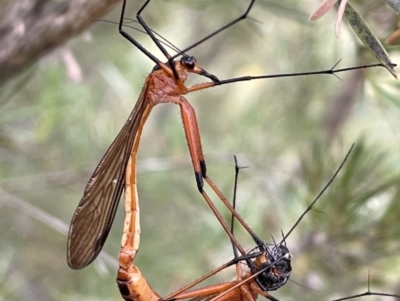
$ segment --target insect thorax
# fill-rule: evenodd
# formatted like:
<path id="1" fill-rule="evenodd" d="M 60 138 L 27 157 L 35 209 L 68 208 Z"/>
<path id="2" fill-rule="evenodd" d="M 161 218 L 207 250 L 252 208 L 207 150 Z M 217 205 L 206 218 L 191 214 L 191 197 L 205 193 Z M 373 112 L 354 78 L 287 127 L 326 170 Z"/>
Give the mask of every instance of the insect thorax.
<path id="1" fill-rule="evenodd" d="M 265 251 L 254 261 L 254 265 L 251 269 L 253 274 L 262 271 L 255 279 L 258 284 L 263 291 L 271 291 L 276 290 L 285 284 L 288 280 L 292 269 L 291 264 L 291 255 L 287 247 L 283 245 L 276 245 L 272 248 L 270 248 L 266 245 L 264 245 Z"/>

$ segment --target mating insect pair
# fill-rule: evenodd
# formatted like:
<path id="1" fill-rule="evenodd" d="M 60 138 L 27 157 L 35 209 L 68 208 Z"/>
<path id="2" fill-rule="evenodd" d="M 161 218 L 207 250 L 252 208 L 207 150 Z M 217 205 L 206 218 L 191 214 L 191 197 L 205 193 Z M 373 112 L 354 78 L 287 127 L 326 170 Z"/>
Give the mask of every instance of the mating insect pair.
<path id="1" fill-rule="evenodd" d="M 250 267 L 251 275 L 260 289 L 257 293 L 269 295 L 266 291 L 277 289 L 286 282 L 290 271 L 289 254 L 284 245 L 285 239 L 276 245 L 270 246 L 264 243 L 251 229 L 236 211 L 208 176 L 201 145 L 200 136 L 194 109 L 183 96 L 188 93 L 226 84 L 237 82 L 286 76 L 301 76 L 315 74 L 332 74 L 359 68 L 382 66 L 381 64 L 351 68 L 280 75 L 249 76 L 220 80 L 199 66 L 194 58 L 185 54 L 189 50 L 222 31 L 246 18 L 256 1 L 250 1 L 245 13 L 223 27 L 202 39 L 197 43 L 172 56 L 166 51 L 153 32 L 140 16 L 151 0 L 147 0 L 137 14 L 137 19 L 145 31 L 168 59 L 167 63 L 163 63 L 149 52 L 123 29 L 126 0 L 123 4 L 119 26 L 120 33 L 154 62 L 156 66 L 147 78 L 144 87 L 132 112 L 122 129 L 98 165 L 85 189 L 84 194 L 72 219 L 69 235 L 67 256 L 69 267 L 76 269 L 83 268 L 92 262 L 101 250 L 110 230 L 122 192 L 125 191 L 125 220 L 119 260 L 120 264 L 118 280 L 121 291 L 125 298 L 146 301 L 160 298 L 149 287 L 133 262 L 139 246 L 140 238 L 140 228 L 136 170 L 137 156 L 141 134 L 145 123 L 152 109 L 156 104 L 170 102 L 179 105 L 198 190 L 217 218 L 240 255 L 231 264 L 243 261 Z M 204 181 L 208 185 L 254 239 L 258 250 L 251 253 L 246 252 L 231 231 L 204 189 Z M 196 73 L 212 81 L 186 88 L 185 83 L 189 73 Z M 250 299 L 251 292 L 246 298 Z M 142 290 L 146 286 L 148 291 Z M 260 277 L 266 278 L 260 281 Z M 140 291 L 140 297 L 136 295 Z"/>

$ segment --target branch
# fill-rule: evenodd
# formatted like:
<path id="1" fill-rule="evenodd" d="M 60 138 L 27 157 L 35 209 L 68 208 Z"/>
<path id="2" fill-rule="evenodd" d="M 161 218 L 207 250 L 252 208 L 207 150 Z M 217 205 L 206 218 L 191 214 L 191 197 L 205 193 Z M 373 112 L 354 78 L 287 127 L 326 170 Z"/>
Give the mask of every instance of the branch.
<path id="1" fill-rule="evenodd" d="M 43 0 L 14 0 L 9 2 L 8 8 L 4 9 L 0 16 L 0 87 L 9 79 L 25 68 L 32 65 L 45 54 L 64 43 L 69 39 L 81 33 L 90 25 L 93 20 L 98 19 L 110 10 L 118 0 L 64 0 L 64 2 Z"/>

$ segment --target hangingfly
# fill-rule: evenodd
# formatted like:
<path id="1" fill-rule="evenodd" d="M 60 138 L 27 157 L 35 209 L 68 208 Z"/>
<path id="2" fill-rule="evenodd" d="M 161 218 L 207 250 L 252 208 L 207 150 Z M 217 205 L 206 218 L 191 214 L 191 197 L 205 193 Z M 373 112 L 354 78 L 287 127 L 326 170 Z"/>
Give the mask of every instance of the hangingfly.
<path id="1" fill-rule="evenodd" d="M 198 125 L 194 109 L 184 96 L 188 93 L 231 83 L 260 79 L 293 76 L 302 76 L 316 74 L 332 74 L 361 68 L 383 66 L 379 64 L 333 70 L 331 69 L 320 71 L 273 75 L 249 76 L 220 80 L 215 75 L 211 74 L 198 65 L 195 58 L 186 54 L 186 52 L 247 17 L 256 0 L 250 1 L 245 13 L 199 41 L 175 55 L 171 56 L 157 39 L 154 34 L 141 17 L 142 12 L 151 0 L 147 0 L 137 13 L 137 19 L 145 31 L 167 58 L 167 62 L 163 63 L 149 52 L 123 29 L 123 24 L 126 0 L 124 0 L 119 25 L 119 33 L 141 51 L 156 64 L 153 70 L 147 77 L 137 102 L 123 127 L 99 163 L 86 186 L 84 193 L 73 216 L 68 236 L 67 253 L 67 261 L 69 266 L 74 269 L 80 269 L 91 263 L 97 256 L 105 243 L 113 221 L 121 194 L 125 189 L 126 217 L 122 245 L 132 245 L 134 240 L 132 235 L 136 230 L 129 229 L 128 222 L 134 214 L 135 209 L 133 205 L 137 200 L 136 179 L 136 155 L 138 151 L 140 138 L 146 120 L 155 105 L 169 102 L 179 105 L 184 128 L 198 189 L 205 200 L 242 256 L 246 254 L 231 232 L 209 197 L 203 188 L 205 181 L 248 232 L 261 244 L 262 242 L 234 209 L 207 174 L 206 165 L 202 150 Z M 209 82 L 192 86 L 186 87 L 185 82 L 191 72 L 208 78 Z"/>

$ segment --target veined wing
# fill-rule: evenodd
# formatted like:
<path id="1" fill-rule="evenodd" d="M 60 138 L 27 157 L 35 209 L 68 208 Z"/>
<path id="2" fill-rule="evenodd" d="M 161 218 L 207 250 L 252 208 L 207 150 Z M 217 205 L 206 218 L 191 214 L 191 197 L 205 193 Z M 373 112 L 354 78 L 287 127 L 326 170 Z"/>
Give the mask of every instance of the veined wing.
<path id="1" fill-rule="evenodd" d="M 140 122 L 142 114 L 148 104 L 146 97 L 149 86 L 147 79 L 146 83 L 134 108 L 125 124 L 99 163 L 85 188 L 84 193 L 73 216 L 69 230 L 67 248 L 67 260 L 69 267 L 76 269 L 80 269 L 88 265 L 97 257 L 101 250 L 110 230 L 125 183 L 125 171 Z"/>

